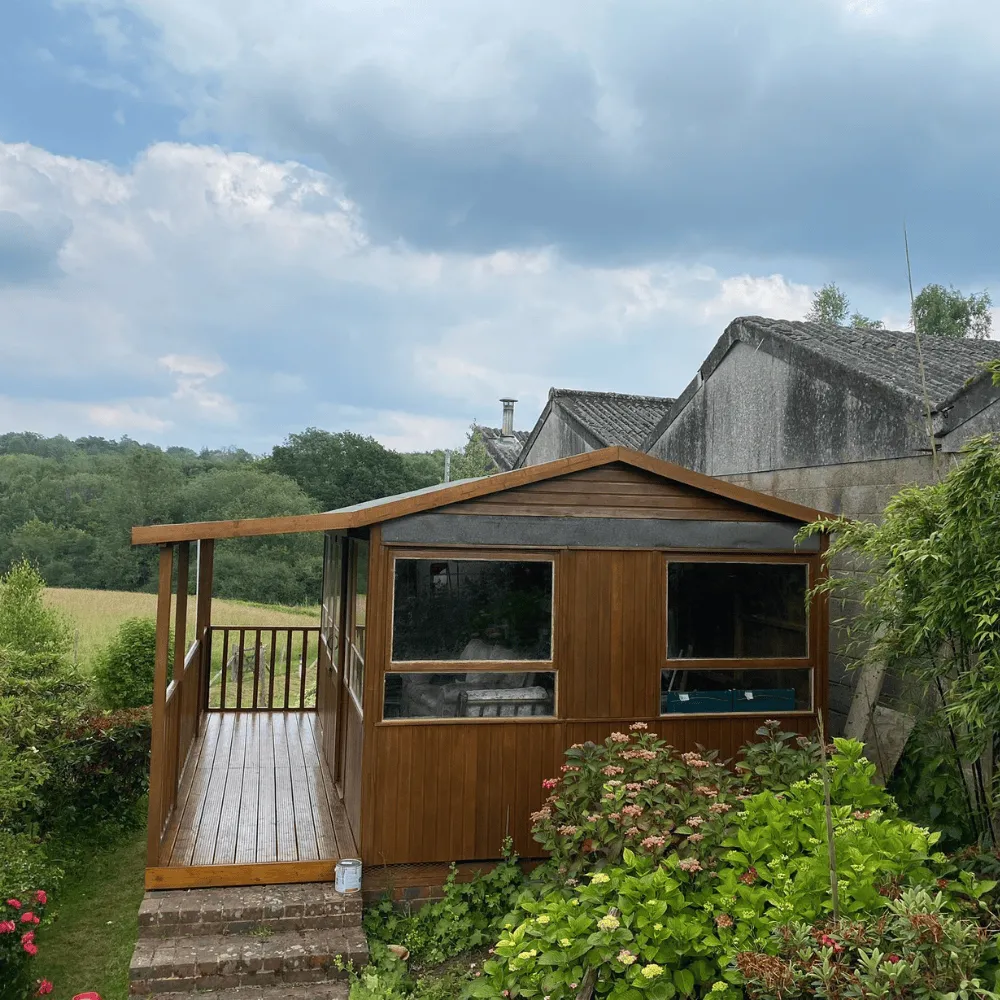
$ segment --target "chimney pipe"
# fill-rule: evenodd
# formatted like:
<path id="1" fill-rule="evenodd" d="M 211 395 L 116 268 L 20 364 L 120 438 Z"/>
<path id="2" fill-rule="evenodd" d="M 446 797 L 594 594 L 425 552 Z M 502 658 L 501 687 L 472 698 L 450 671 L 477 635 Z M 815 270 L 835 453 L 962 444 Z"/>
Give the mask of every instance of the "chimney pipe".
<path id="1" fill-rule="evenodd" d="M 503 405 L 503 417 L 501 433 L 501 437 L 514 437 L 513 419 L 514 411 L 514 406 L 517 400 L 510 398 L 502 398 L 501 401 Z"/>

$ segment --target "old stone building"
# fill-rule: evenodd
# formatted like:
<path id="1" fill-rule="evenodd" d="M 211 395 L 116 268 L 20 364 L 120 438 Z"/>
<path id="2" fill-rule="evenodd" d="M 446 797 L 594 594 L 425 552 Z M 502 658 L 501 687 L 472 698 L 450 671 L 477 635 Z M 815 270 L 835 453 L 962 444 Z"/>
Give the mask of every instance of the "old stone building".
<path id="1" fill-rule="evenodd" d="M 685 467 L 822 510 L 876 521 L 888 500 L 903 486 L 928 483 L 945 471 L 969 437 L 1000 429 L 1000 394 L 982 364 L 1000 357 L 1000 342 L 923 337 L 920 351 L 913 333 L 853 328 L 744 316 L 731 322 L 687 387 L 676 400 L 554 389 L 516 464 L 529 465 L 599 447 L 601 423 L 582 414 L 599 411 L 625 444 L 624 435 L 648 423 L 648 431 L 632 446 Z M 843 649 L 834 644 L 831 665 L 831 724 L 842 731 L 852 714 L 854 731 L 864 734 L 870 703 L 881 689 L 881 676 L 872 681 L 860 703 L 855 694 L 857 678 Z M 609 443 L 612 430 L 603 431 L 603 443 Z"/>
<path id="2" fill-rule="evenodd" d="M 671 398 L 604 392 L 595 392 L 552 388 L 540 418 L 528 435 L 515 467 L 529 466 L 614 445 L 622 445 L 641 451 L 645 441 L 667 414 L 675 401 Z"/>

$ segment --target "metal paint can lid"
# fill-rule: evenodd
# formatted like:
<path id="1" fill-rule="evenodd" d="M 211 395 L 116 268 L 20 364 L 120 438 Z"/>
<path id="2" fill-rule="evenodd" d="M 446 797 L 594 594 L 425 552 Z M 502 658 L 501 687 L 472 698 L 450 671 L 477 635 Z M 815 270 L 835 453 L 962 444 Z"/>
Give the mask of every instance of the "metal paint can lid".
<path id="1" fill-rule="evenodd" d="M 361 887 L 362 865 L 360 859 L 343 859 L 337 862 L 335 869 L 335 890 L 341 893 L 347 894 L 359 892 Z"/>

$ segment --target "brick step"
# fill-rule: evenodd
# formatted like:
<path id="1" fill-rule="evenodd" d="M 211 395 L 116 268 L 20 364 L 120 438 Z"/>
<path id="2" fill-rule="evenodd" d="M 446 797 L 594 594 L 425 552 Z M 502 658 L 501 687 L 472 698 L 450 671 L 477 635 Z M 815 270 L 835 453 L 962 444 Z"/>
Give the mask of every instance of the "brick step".
<path id="1" fill-rule="evenodd" d="M 345 973 L 337 969 L 335 963 L 338 957 L 357 966 L 365 964 L 368 958 L 367 942 L 360 928 L 294 930 L 267 934 L 236 934 L 170 938 L 141 938 L 137 943 L 130 967 L 130 992 L 134 995 L 169 993 L 306 983 L 320 983 L 345 978 Z"/>
<path id="2" fill-rule="evenodd" d="M 349 985 L 343 981 L 334 982 L 297 985 L 280 985 L 208 990 L 197 994 L 199 999 L 210 1000 L 349 1000 Z M 168 993 L 157 995 L 156 1000 L 191 1000 L 192 993 Z"/>
<path id="3" fill-rule="evenodd" d="M 260 928 L 281 931 L 359 927 L 362 919 L 362 901 L 358 894 L 347 896 L 337 893 L 328 882 L 275 886 L 156 891 L 146 893 L 138 915 L 140 938 L 173 938 L 242 933 Z"/>

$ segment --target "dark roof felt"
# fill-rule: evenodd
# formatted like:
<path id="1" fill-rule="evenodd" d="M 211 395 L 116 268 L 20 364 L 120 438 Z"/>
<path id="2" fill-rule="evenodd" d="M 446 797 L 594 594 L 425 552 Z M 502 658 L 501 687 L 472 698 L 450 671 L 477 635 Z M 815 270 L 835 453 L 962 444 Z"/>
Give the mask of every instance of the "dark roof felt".
<path id="1" fill-rule="evenodd" d="M 577 420 L 605 446 L 620 445 L 638 450 L 647 434 L 666 414 L 675 400 L 673 398 L 552 388 L 548 398 Z"/>
<path id="2" fill-rule="evenodd" d="M 529 436 L 529 431 L 514 431 L 512 436 L 503 436 L 501 429 L 477 425 L 487 452 L 496 465 L 500 472 L 507 472 L 514 468 L 523 447 Z"/>
<path id="3" fill-rule="evenodd" d="M 793 342 L 804 349 L 877 381 L 892 389 L 918 399 L 924 398 L 915 336 L 912 332 L 862 329 L 812 322 L 769 319 L 755 316 L 736 319 L 731 326 L 740 325 L 743 333 L 771 335 Z M 944 402 L 962 390 L 969 381 L 982 374 L 980 364 L 1000 357 L 1000 340 L 965 340 L 925 335 L 921 339 L 927 393 L 932 404 Z"/>

